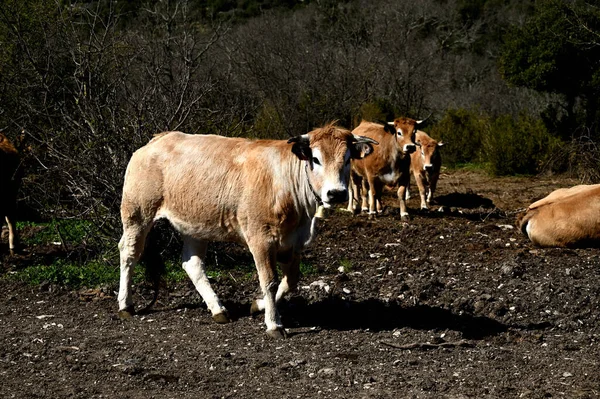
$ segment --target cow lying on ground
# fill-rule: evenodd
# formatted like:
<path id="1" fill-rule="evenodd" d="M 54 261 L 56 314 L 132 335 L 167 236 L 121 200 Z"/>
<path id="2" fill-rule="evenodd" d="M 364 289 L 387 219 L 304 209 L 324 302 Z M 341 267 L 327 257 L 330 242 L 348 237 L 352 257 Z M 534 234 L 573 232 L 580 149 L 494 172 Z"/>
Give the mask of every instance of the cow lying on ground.
<path id="1" fill-rule="evenodd" d="M 15 246 L 17 240 L 17 236 L 15 224 L 16 220 L 16 215 L 17 193 L 20 182 L 20 158 L 17 150 L 4 134 L 0 133 L 0 211 L 6 222 L 8 227 L 9 249 L 11 254 L 14 254 Z"/>
<path id="2" fill-rule="evenodd" d="M 386 125 L 363 121 L 353 132 L 354 134 L 369 137 L 377 141 L 379 145 L 375 147 L 372 155 L 364 159 L 357 159 L 352 162 L 351 185 L 351 194 L 348 205 L 348 211 L 357 212 L 354 202 L 361 198 L 361 209 L 364 211 L 368 210 L 370 216 L 382 211 L 381 197 L 384 185 L 398 187 L 397 193 L 399 202 L 401 218 L 405 220 L 408 216 L 405 201 L 406 190 L 410 181 L 410 154 L 416 151 L 414 139 L 417 126 L 424 122 L 402 117 Z"/>
<path id="3" fill-rule="evenodd" d="M 560 189 L 553 192 L 546 197 L 530 205 L 525 214 L 519 222 L 520 230 L 536 245 L 542 247 L 600 247 L 600 185 L 580 185 L 565 189 Z"/>
<path id="4" fill-rule="evenodd" d="M 313 239 L 316 208 L 321 204 L 326 208 L 347 200 L 351 159 L 358 159 L 370 154 L 376 141 L 354 135 L 348 130 L 330 124 L 309 133 L 283 141 L 233 138 L 211 135 L 189 135 L 179 132 L 162 133 L 133 154 L 126 171 L 121 208 L 123 235 L 119 244 L 121 264 L 120 288 L 118 300 L 121 317 L 129 317 L 134 311 L 130 289 L 133 267 L 141 256 L 147 234 L 157 219 L 166 218 L 183 237 L 183 266 L 217 322 L 229 322 L 227 311 L 211 287 L 204 270 L 208 241 L 231 241 L 246 245 L 252 254 L 257 268 L 260 285 L 264 297 L 253 304 L 253 308 L 265 311 L 266 332 L 273 337 L 282 336 L 284 332 L 276 306 L 277 302 L 298 284 L 301 251 Z M 276 261 L 280 262 L 283 276 L 278 286 Z"/>
<path id="5" fill-rule="evenodd" d="M 443 146 L 443 142 L 438 142 L 432 138 L 425 132 L 418 130 L 415 136 L 415 143 L 421 147 L 411 154 L 411 163 L 410 167 L 419 190 L 421 202 L 421 209 L 428 209 L 432 198 L 436 188 L 439 177 L 442 160 L 440 154 L 439 147 Z"/>

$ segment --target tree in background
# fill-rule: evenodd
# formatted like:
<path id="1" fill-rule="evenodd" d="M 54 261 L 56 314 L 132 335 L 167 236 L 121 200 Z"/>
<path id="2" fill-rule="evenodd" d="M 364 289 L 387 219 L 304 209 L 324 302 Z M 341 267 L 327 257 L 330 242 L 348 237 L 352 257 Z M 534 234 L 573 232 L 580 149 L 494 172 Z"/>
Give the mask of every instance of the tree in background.
<path id="1" fill-rule="evenodd" d="M 500 73 L 512 85 L 526 87 L 542 92 L 560 94 L 564 99 L 565 118 L 552 126 L 564 137 L 571 137 L 579 125 L 584 125 L 597 140 L 599 119 L 598 100 L 600 93 L 600 9 L 597 5 L 584 1 L 545 0 L 537 2 L 532 17 L 521 26 L 514 28 L 507 36 L 500 58 Z M 554 112 L 551 117 L 560 117 L 561 113 Z"/>

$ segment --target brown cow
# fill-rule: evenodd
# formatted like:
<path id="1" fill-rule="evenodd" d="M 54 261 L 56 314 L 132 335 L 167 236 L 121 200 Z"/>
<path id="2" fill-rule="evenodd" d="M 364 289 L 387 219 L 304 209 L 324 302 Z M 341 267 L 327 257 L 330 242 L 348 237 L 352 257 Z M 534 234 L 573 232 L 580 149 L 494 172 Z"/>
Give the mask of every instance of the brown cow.
<path id="1" fill-rule="evenodd" d="M 428 209 L 432 198 L 436 188 L 439 177 L 442 160 L 440 154 L 439 147 L 443 146 L 443 142 L 438 142 L 432 138 L 425 132 L 418 130 L 415 137 L 415 143 L 421 147 L 411 155 L 411 170 L 413 174 L 420 193 L 421 205 L 421 209 Z"/>
<path id="2" fill-rule="evenodd" d="M 254 309 L 265 310 L 265 322 L 269 336 L 282 337 L 284 332 L 276 306 L 277 302 L 298 284 L 301 251 L 314 237 L 314 213 L 320 203 L 326 208 L 347 200 L 351 159 L 357 159 L 372 153 L 374 140 L 359 137 L 333 124 L 284 141 L 233 138 L 211 135 L 190 135 L 179 132 L 162 133 L 133 154 L 126 171 L 121 208 L 123 235 L 120 241 L 121 273 L 118 301 L 121 317 L 128 317 L 134 312 L 130 289 L 133 267 L 141 256 L 147 234 L 157 219 L 166 218 L 183 237 L 183 266 L 217 322 L 229 322 L 227 311 L 211 287 L 204 270 L 206 250 L 208 241 L 230 241 L 245 244 L 253 255 L 264 297 L 252 304 Z M 278 286 L 276 260 L 282 263 L 283 278 Z"/>
<path id="3" fill-rule="evenodd" d="M 352 212 L 357 212 L 354 202 L 360 197 L 362 201 L 361 206 L 362 211 L 368 210 L 370 215 L 375 215 L 382 210 L 381 197 L 384 185 L 399 186 L 397 193 L 399 202 L 401 218 L 405 220 L 408 216 L 405 201 L 405 193 L 410 181 L 410 154 L 416 150 L 414 139 L 417 125 L 423 122 L 408 118 L 402 117 L 386 125 L 364 121 L 352 132 L 356 135 L 370 137 L 380 144 L 374 148 L 373 154 L 367 158 L 354 160 L 352 164 L 351 185 L 351 194 L 347 209 Z"/>
<path id="4" fill-rule="evenodd" d="M 20 158 L 17 150 L 4 134 L 0 133 L 0 211 L 4 217 L 8 226 L 9 238 L 9 249 L 11 254 L 14 254 L 17 235 L 15 226 L 16 216 L 17 193 L 20 182 Z"/>
<path id="5" fill-rule="evenodd" d="M 600 247 L 600 184 L 596 185 L 581 185 L 566 189 L 560 189 L 553 192 L 546 197 L 530 205 L 519 223 L 522 232 L 529 237 L 533 244 L 542 247 Z"/>

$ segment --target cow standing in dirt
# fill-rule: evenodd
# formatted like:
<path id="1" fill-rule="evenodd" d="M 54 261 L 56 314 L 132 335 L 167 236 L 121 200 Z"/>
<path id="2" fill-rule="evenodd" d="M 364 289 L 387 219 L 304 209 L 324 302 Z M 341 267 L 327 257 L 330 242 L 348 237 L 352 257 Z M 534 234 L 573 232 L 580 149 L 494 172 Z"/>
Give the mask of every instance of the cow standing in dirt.
<path id="1" fill-rule="evenodd" d="M 354 135 L 348 130 L 330 124 L 287 141 L 255 140 L 208 135 L 189 135 L 179 132 L 162 133 L 133 154 L 126 171 L 121 208 L 123 235 L 120 241 L 121 275 L 118 299 L 120 315 L 129 317 L 134 310 L 130 290 L 133 267 L 141 256 L 147 234 L 157 219 L 166 218 L 183 237 L 183 266 L 217 322 L 229 322 L 227 311 L 211 287 L 204 270 L 208 241 L 233 241 L 247 246 L 254 257 L 263 297 L 253 304 L 253 309 L 264 310 L 267 333 L 275 338 L 285 334 L 276 306 L 277 302 L 298 284 L 301 251 L 313 239 L 316 208 L 321 204 L 326 208 L 347 200 L 351 159 L 358 159 L 372 153 L 374 140 Z M 281 262 L 282 280 L 278 285 L 276 261 Z"/>
<path id="2" fill-rule="evenodd" d="M 553 192 L 546 197 L 530 205 L 525 214 L 518 222 L 521 230 L 535 245 L 542 247 L 600 247 L 600 184 L 595 185 L 580 185 L 565 189 L 559 189 Z"/>
<path id="3" fill-rule="evenodd" d="M 425 210 L 429 209 L 430 203 L 436 188 L 439 177 L 442 162 L 439 147 L 443 146 L 443 142 L 439 142 L 430 137 L 427 133 L 417 130 L 415 137 L 415 141 L 419 148 L 418 150 L 411 154 L 411 165 L 410 167 L 419 190 L 421 202 L 420 208 Z"/>
<path id="4" fill-rule="evenodd" d="M 386 124 L 382 124 L 364 121 L 352 132 L 356 135 L 369 137 L 380 143 L 374 149 L 373 154 L 367 158 L 354 160 L 352 164 L 351 185 L 351 194 L 348 205 L 348 211 L 357 212 L 354 202 L 361 198 L 361 209 L 373 216 L 382 211 L 381 195 L 385 185 L 398 187 L 397 195 L 402 219 L 408 219 L 408 214 L 405 203 L 406 191 L 410 181 L 410 154 L 416 151 L 414 139 L 417 126 L 423 122 L 403 117 Z"/>
<path id="5" fill-rule="evenodd" d="M 8 227 L 9 248 L 11 255 L 14 254 L 17 237 L 16 226 L 15 228 L 16 218 L 17 192 L 20 184 L 20 158 L 17 150 L 4 134 L 0 133 L 0 211 L 4 217 Z"/>

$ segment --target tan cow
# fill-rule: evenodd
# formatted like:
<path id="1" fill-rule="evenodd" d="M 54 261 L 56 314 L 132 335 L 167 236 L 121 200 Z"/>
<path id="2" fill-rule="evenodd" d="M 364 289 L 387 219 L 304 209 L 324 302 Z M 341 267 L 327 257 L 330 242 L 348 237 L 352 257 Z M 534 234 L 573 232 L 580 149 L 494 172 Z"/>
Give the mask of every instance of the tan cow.
<path id="1" fill-rule="evenodd" d="M 387 125 L 364 121 L 352 132 L 356 135 L 370 137 L 380 144 L 374 148 L 373 154 L 367 158 L 354 160 L 352 164 L 351 185 L 351 194 L 348 205 L 348 211 L 357 212 L 354 202 L 361 198 L 361 209 L 373 216 L 382 211 L 381 197 L 384 185 L 399 187 L 397 193 L 399 202 L 401 218 L 405 220 L 408 216 L 405 201 L 405 193 L 410 181 L 410 154 L 416 150 L 414 139 L 417 126 L 423 122 L 403 117 L 388 123 Z"/>
<path id="2" fill-rule="evenodd" d="M 421 209 L 428 209 L 432 198 L 437 186 L 442 162 L 439 147 L 443 146 L 443 142 L 439 142 L 430 137 L 427 133 L 417 130 L 415 137 L 415 141 L 419 148 L 418 150 L 411 154 L 411 170 L 413 174 L 420 193 L 421 205 Z"/>
<path id="3" fill-rule="evenodd" d="M 600 247 L 600 184 L 596 185 L 581 185 L 566 189 L 560 189 L 553 192 L 546 197 L 530 205 L 519 223 L 522 232 L 529 237 L 533 244 L 542 247 Z"/>
<path id="4" fill-rule="evenodd" d="M 17 193 L 20 182 L 20 158 L 17 150 L 4 134 L 0 133 L 0 211 L 4 217 L 8 226 L 9 238 L 9 249 L 11 254 L 14 254 L 15 244 L 17 240 L 17 236 L 15 224 L 16 220 L 16 211 Z"/>
<path id="5" fill-rule="evenodd" d="M 229 138 L 213 135 L 190 135 L 179 132 L 162 133 L 133 154 L 126 171 L 121 208 L 123 235 L 120 241 L 121 274 L 118 300 L 121 317 L 129 317 L 134 311 L 130 289 L 133 267 L 141 256 L 147 234 L 157 219 L 166 218 L 183 237 L 183 266 L 217 322 L 229 322 L 227 311 L 211 287 L 204 269 L 208 241 L 230 241 L 245 244 L 253 255 L 264 297 L 253 304 L 253 308 L 264 311 L 268 335 L 275 337 L 283 336 L 284 332 L 276 306 L 277 301 L 297 285 L 301 252 L 314 236 L 314 215 L 319 203 L 326 208 L 347 200 L 351 159 L 357 159 L 372 153 L 374 140 L 359 137 L 333 123 L 286 141 Z M 281 262 L 283 277 L 278 286 L 276 261 Z"/>

